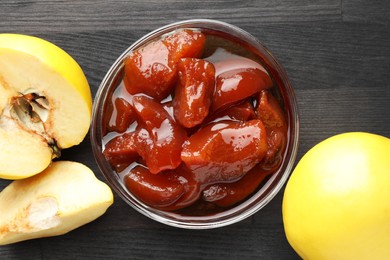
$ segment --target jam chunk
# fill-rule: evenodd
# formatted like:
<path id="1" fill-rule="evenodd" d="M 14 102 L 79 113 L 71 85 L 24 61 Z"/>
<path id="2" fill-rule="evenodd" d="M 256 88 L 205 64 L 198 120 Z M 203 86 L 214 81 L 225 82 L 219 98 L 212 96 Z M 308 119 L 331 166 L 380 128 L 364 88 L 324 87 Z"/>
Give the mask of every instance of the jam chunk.
<path id="1" fill-rule="evenodd" d="M 177 72 L 176 63 L 182 58 L 191 57 L 195 58 L 201 56 L 204 46 L 205 40 L 205 36 L 200 32 L 187 29 L 177 31 L 173 34 L 151 43 L 143 47 L 132 52 L 124 61 L 124 69 L 125 71 L 124 80 L 127 91 L 131 94 L 143 93 L 158 100 L 162 99 L 169 95 L 174 87 L 177 77 Z"/>
<path id="2" fill-rule="evenodd" d="M 109 141 L 106 145 L 103 153 L 106 158 L 115 169 L 120 171 L 122 170 L 136 160 L 139 156 L 136 146 L 135 139 L 136 135 L 135 131 L 130 133 L 124 133 L 123 135 L 117 136 Z"/>
<path id="3" fill-rule="evenodd" d="M 229 207 L 234 205 L 238 203 L 254 192 L 264 179 L 272 173 L 272 171 L 268 170 L 259 169 L 258 165 L 253 168 L 240 179 L 238 181 L 229 183 L 218 183 L 210 185 L 203 190 L 202 195 L 203 200 L 210 202 L 220 207 Z"/>
<path id="4" fill-rule="evenodd" d="M 201 58 L 203 51 L 206 39 L 205 35 L 199 31 L 187 29 L 181 29 L 163 39 L 164 44 L 166 45 L 169 50 L 171 54 L 171 59 L 176 63 L 182 58 Z"/>
<path id="5" fill-rule="evenodd" d="M 177 210 L 188 206 L 198 200 L 201 194 L 199 183 L 194 180 L 190 172 L 184 167 L 180 167 L 174 170 L 169 170 L 161 172 L 157 174 L 152 174 L 145 166 L 137 165 L 127 173 L 124 179 L 125 185 L 138 199 L 151 206 L 170 211 Z"/>
<path id="6" fill-rule="evenodd" d="M 216 79 L 216 87 L 213 98 L 213 102 L 211 107 L 211 111 L 215 111 L 227 105 L 237 102 L 254 95 L 264 89 L 266 89 L 272 86 L 269 76 L 263 70 L 251 68 L 246 68 L 242 69 L 236 69 L 224 72 L 218 75 Z"/>
<path id="7" fill-rule="evenodd" d="M 266 155 L 264 159 L 266 163 L 270 164 L 275 164 L 277 159 L 281 160 L 280 151 L 284 150 L 287 140 L 287 125 L 285 117 L 283 111 L 275 97 L 268 91 L 264 90 L 259 95 L 257 112 L 258 118 L 262 120 L 264 123 L 267 134 L 267 143 L 268 147 Z"/>
<path id="8" fill-rule="evenodd" d="M 184 129 L 175 122 L 163 106 L 150 98 L 143 96 L 135 96 L 133 99 L 133 108 L 138 117 L 138 122 L 139 124 L 137 138 L 136 142 L 138 146 L 137 151 L 144 159 L 151 173 L 157 173 L 164 170 L 174 169 L 181 164 L 181 156 L 182 144 L 186 138 L 186 133 Z"/>
<path id="9" fill-rule="evenodd" d="M 121 133 L 125 132 L 130 125 L 135 121 L 135 115 L 133 111 L 132 107 L 129 102 L 128 102 L 123 98 L 117 97 L 114 102 L 115 106 L 111 119 L 109 123 L 109 128 L 108 126 L 109 131 L 115 131 L 119 133 Z"/>
<path id="10" fill-rule="evenodd" d="M 223 120 L 243 121 L 247 121 L 258 118 L 257 117 L 254 107 L 253 107 L 252 103 L 247 100 L 245 100 L 241 102 L 232 106 L 227 107 L 226 109 L 220 110 L 217 112 L 208 117 L 204 122 L 205 123 L 211 122 L 213 121 L 215 122 Z"/>
<path id="11" fill-rule="evenodd" d="M 204 60 L 193 58 L 187 58 L 185 59 L 181 59 L 178 64 L 179 80 L 175 90 L 175 95 L 173 101 L 175 119 L 182 125 L 188 128 L 193 127 L 201 123 L 208 114 L 211 101 L 214 90 L 215 72 L 214 66 L 210 63 Z"/>
<path id="12" fill-rule="evenodd" d="M 252 120 L 247 122 L 223 121 L 206 126 L 190 137 L 183 145 L 183 150 L 181 154 L 181 158 L 186 165 L 194 174 L 196 180 L 203 184 L 218 182 L 233 181 L 240 178 L 258 163 L 262 160 L 267 151 L 266 134 L 263 123 L 259 120 Z"/>
<path id="13" fill-rule="evenodd" d="M 184 193 L 184 188 L 177 177 L 173 175 L 168 172 L 163 172 L 158 174 L 154 174 L 150 173 L 148 169 L 142 166 L 136 166 L 135 168 L 131 169 L 129 173 L 125 176 L 124 181 L 126 188 L 130 190 L 137 198 L 141 200 L 145 203 L 151 206 L 163 207 L 168 206 L 172 204 L 180 198 Z"/>
<path id="14" fill-rule="evenodd" d="M 184 192 L 182 196 L 170 206 L 162 208 L 161 209 L 172 211 L 184 208 L 192 204 L 200 198 L 201 194 L 201 184 L 195 180 L 194 176 L 191 171 L 182 164 L 177 168 L 173 170 L 170 170 L 170 174 L 174 176 L 174 178 L 178 180 L 181 184 L 183 186 Z"/>

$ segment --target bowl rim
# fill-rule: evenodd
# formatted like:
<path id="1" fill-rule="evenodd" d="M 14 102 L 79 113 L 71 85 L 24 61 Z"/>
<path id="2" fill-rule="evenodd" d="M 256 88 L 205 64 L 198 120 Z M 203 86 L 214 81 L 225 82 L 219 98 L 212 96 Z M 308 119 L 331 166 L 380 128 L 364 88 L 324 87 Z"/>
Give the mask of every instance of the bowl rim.
<path id="1" fill-rule="evenodd" d="M 176 227 L 188 229 L 209 229 L 221 227 L 236 223 L 253 215 L 269 203 L 278 193 L 284 185 L 292 171 L 297 155 L 299 143 L 299 114 L 297 100 L 293 88 L 285 70 L 267 48 L 259 40 L 243 29 L 222 21 L 210 19 L 191 19 L 176 22 L 160 27 L 148 33 L 136 41 L 119 56 L 110 68 L 104 77 L 96 93 L 93 105 L 90 136 L 93 154 L 100 171 L 110 186 L 123 200 L 137 211 L 146 216 L 154 220 L 164 224 Z M 281 92 L 287 94 L 282 98 L 288 101 L 289 109 L 286 109 L 289 127 L 288 140 L 282 166 L 258 191 L 233 208 L 216 214 L 205 216 L 194 216 L 182 215 L 171 212 L 167 212 L 150 207 L 140 201 L 129 192 L 126 191 L 118 176 L 111 168 L 102 153 L 102 134 L 101 130 L 103 113 L 102 112 L 107 95 L 104 95 L 123 66 L 123 60 L 131 51 L 140 47 L 152 39 L 156 39 L 165 34 L 180 28 L 206 29 L 217 30 L 224 32 L 228 29 L 230 33 L 234 32 L 234 35 L 239 37 L 262 53 L 277 71 L 277 72 L 284 84 L 285 89 Z M 260 197 L 265 194 L 266 196 Z"/>

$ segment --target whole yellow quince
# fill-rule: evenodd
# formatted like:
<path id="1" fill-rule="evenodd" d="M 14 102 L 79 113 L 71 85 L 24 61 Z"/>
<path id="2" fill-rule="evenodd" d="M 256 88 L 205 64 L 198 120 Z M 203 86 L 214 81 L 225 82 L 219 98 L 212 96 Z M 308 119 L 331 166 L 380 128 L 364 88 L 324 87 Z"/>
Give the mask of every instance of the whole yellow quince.
<path id="1" fill-rule="evenodd" d="M 293 172 L 287 184 L 284 195 L 282 208 L 285 233 L 290 244 L 303 259 L 355 259 L 390 259 L 390 139 L 379 135 L 359 132 L 351 132 L 337 135 L 323 141 L 315 146 L 304 155 Z"/>

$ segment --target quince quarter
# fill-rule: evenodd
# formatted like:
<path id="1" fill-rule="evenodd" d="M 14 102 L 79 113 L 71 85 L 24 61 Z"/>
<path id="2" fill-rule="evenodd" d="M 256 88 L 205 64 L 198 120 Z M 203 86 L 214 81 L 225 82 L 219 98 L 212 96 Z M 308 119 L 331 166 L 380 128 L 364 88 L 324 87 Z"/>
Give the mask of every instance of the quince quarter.
<path id="1" fill-rule="evenodd" d="M 31 177 L 20 180 L 15 180 L 4 189 L 0 194 L 0 210 L 1 214 L 0 223 L 0 245 L 8 244 L 30 239 L 52 236 L 62 235 L 85 224 L 94 220 L 103 214 L 113 202 L 113 194 L 109 187 L 103 182 L 97 179 L 91 170 L 82 164 L 68 161 L 58 161 L 53 163 L 41 173 Z"/>

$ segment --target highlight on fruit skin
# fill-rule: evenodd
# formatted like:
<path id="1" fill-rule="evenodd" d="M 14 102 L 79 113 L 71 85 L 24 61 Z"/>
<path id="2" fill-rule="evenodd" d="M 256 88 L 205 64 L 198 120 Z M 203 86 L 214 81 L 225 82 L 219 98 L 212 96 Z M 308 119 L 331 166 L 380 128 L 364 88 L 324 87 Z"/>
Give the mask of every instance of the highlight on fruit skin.
<path id="1" fill-rule="evenodd" d="M 390 251 L 390 139 L 386 137 L 375 134 L 360 132 L 352 132 L 335 135 L 325 140 L 316 145 L 307 152 L 298 163 L 287 183 L 283 198 L 282 208 L 284 229 L 288 241 L 295 251 L 304 259 L 389 259 Z"/>
<path id="2" fill-rule="evenodd" d="M 113 195 L 111 189 L 103 182 L 97 179 L 92 171 L 86 166 L 80 163 L 68 161 L 58 161 L 53 163 L 41 173 L 31 177 L 21 180 L 16 180 L 9 184 L 0 194 L 0 245 L 4 245 L 26 240 L 44 237 L 55 236 L 64 234 L 94 220 L 104 214 L 108 208 L 113 202 Z"/>
<path id="3" fill-rule="evenodd" d="M 45 40 L 31 36 L 16 34 L 0 34 L 0 148 L 0 178 L 12 180 L 26 178 L 42 171 L 51 163 L 52 159 L 60 156 L 61 150 L 78 144 L 83 140 L 88 132 L 91 120 L 92 100 L 89 84 L 81 68 L 73 58 L 59 47 Z"/>

